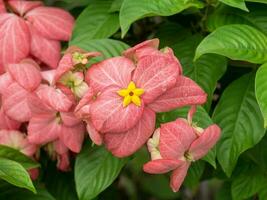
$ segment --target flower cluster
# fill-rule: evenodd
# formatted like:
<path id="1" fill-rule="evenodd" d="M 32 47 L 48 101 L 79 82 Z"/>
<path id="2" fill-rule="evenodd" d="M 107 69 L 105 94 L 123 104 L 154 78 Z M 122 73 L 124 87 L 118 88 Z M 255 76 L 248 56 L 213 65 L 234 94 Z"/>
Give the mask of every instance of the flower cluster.
<path id="1" fill-rule="evenodd" d="M 64 171 L 70 169 L 70 154 L 80 152 L 87 131 L 92 141 L 98 145 L 104 145 L 114 156 L 125 157 L 133 154 L 148 141 L 148 148 L 153 159 L 144 166 L 144 171 L 151 173 L 163 173 L 174 170 L 171 180 L 171 186 L 174 191 L 178 190 L 184 178 L 190 163 L 203 157 L 216 142 L 220 134 L 220 130 L 215 124 L 204 130 L 196 126 L 192 121 L 195 106 L 206 103 L 207 94 L 192 80 L 182 75 L 182 67 L 170 48 L 158 49 L 159 43 L 158 39 L 148 40 L 123 52 L 121 56 L 110 58 L 90 65 L 89 59 L 102 54 L 98 52 L 87 52 L 77 47 L 68 47 L 60 61 L 60 41 L 69 40 L 71 35 L 74 20 L 67 12 L 56 8 L 44 7 L 41 2 L 13 0 L 5 1 L 0 0 L 0 45 L 2 49 L 0 55 L 0 144 L 8 145 L 19 150 L 27 156 L 37 159 L 35 155 L 40 147 L 44 147 L 52 159 L 58 159 L 58 168 Z M 181 119 L 165 124 L 155 131 L 156 113 L 165 112 L 188 105 L 192 107 L 188 121 Z"/>

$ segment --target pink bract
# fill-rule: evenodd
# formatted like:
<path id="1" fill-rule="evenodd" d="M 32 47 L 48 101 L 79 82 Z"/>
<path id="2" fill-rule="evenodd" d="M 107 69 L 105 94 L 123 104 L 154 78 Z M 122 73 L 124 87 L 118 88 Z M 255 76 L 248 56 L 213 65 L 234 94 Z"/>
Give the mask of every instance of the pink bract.
<path id="1" fill-rule="evenodd" d="M 74 22 L 73 17 L 67 12 L 61 9 L 49 7 L 44 7 L 42 2 L 36 1 L 31 1 L 14 0 L 10 1 L 6 1 L 12 13 L 6 13 L 3 1 L 0 2 L 0 45 L 2 49 L 0 52 L 0 74 L 4 72 L 7 64 L 20 62 L 25 57 L 32 56 L 41 61 L 52 68 L 56 68 L 60 57 L 60 41 L 66 41 L 70 39 Z"/>
<path id="2" fill-rule="evenodd" d="M 127 50 L 122 54 L 126 56 L 110 58 L 91 66 L 87 72 L 86 77 L 86 82 L 91 88 L 90 95 L 86 95 L 79 106 L 81 117 L 86 121 L 88 125 L 89 134 L 94 142 L 100 144 L 103 142 L 106 146 L 115 156 L 122 157 L 129 156 L 139 149 L 148 139 L 152 134 L 155 127 L 155 112 L 169 111 L 175 108 L 187 105 L 194 105 L 206 103 L 206 94 L 195 82 L 190 79 L 183 76 L 181 66 L 178 60 L 169 47 L 162 50 L 158 50 L 158 39 L 153 40 L 147 41 Z M 126 91 L 127 87 L 134 87 L 130 84 L 134 84 L 136 88 L 140 93 L 136 101 L 138 104 L 131 102 L 125 106 L 123 97 L 117 94 L 121 90 Z"/>
<path id="3" fill-rule="evenodd" d="M 187 173 L 187 171 L 191 163 L 204 157 L 208 152 L 216 143 L 219 139 L 221 130 L 217 125 L 213 124 L 204 129 L 196 126 L 191 120 L 195 110 L 194 105 L 189 112 L 189 116 L 188 120 L 180 118 L 173 122 L 162 124 L 160 128 L 156 130 L 152 138 L 147 143 L 149 151 L 151 154 L 151 158 L 152 160 L 145 164 L 143 168 L 145 172 L 153 174 L 159 174 L 166 173 L 172 170 L 170 185 L 173 191 L 177 192 L 179 189 Z"/>

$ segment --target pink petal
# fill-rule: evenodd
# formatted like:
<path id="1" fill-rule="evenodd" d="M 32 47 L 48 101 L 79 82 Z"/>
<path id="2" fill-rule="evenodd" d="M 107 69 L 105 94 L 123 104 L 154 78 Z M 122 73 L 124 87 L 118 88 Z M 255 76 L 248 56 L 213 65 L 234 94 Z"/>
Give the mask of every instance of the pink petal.
<path id="1" fill-rule="evenodd" d="M 93 104 L 94 99 L 93 99 L 95 95 L 94 92 L 90 86 L 87 92 L 82 98 L 79 102 L 74 111 L 77 118 L 78 117 L 80 119 L 86 119 L 90 118 L 90 109 L 92 102 Z"/>
<path id="2" fill-rule="evenodd" d="M 92 122 L 97 130 L 101 132 L 123 132 L 128 130 L 135 126 L 140 119 L 142 115 L 144 104 L 142 103 L 140 107 L 139 107 L 132 103 L 127 106 L 128 107 L 123 107 L 123 98 L 118 95 L 117 92 L 120 89 L 116 87 L 110 87 L 98 96 L 95 102 L 92 104 L 90 109 Z"/>
<path id="3" fill-rule="evenodd" d="M 72 101 L 68 100 L 70 99 L 58 89 L 45 85 L 41 85 L 37 90 L 36 92 L 38 96 L 44 103 L 58 111 L 66 112 L 69 110 L 72 105 Z"/>
<path id="4" fill-rule="evenodd" d="M 42 70 L 41 75 L 43 79 L 43 80 L 47 81 L 48 84 L 51 85 L 53 84 L 53 82 L 56 70 L 45 70 L 47 71 L 43 71 Z"/>
<path id="5" fill-rule="evenodd" d="M 145 93 L 141 96 L 145 103 L 150 103 L 156 98 L 161 95 L 169 89 L 175 85 L 177 76 L 178 76 L 179 69 L 176 62 L 169 58 L 164 56 L 156 55 L 152 55 L 144 57 L 138 62 L 137 67 L 134 73 L 133 77 L 133 81 L 136 83 L 137 87 L 141 88 L 145 90 Z"/>
<path id="6" fill-rule="evenodd" d="M 68 40 L 70 39 L 74 23 L 74 18 L 67 12 L 62 9 L 49 7 L 38 7 L 34 9 L 33 9 L 26 14 L 26 18 L 38 31 L 42 36 L 48 39 L 69 41 Z"/>
<path id="7" fill-rule="evenodd" d="M 43 115 L 52 114 L 56 112 L 52 107 L 51 107 L 47 105 L 43 102 L 42 101 L 34 92 L 33 94 L 32 94 L 27 97 L 29 109 L 30 109 L 32 116 L 40 115 L 45 114 Z"/>
<path id="8" fill-rule="evenodd" d="M 170 159 L 178 159 L 183 157 L 185 152 L 188 150 L 191 144 L 197 137 L 195 133 L 194 134 L 194 129 L 190 126 L 189 125 L 187 121 L 183 119 L 176 119 L 178 120 L 172 122 L 166 123 L 161 125 L 160 134 L 160 142 L 159 147 L 160 153 L 163 158 Z"/>
<path id="9" fill-rule="evenodd" d="M 60 154 L 64 154 L 68 152 L 68 149 L 65 145 L 61 140 L 57 140 L 53 142 L 53 143 L 56 153 L 62 155 Z"/>
<path id="10" fill-rule="evenodd" d="M 212 147 L 216 144 L 220 137 L 221 130 L 218 126 L 214 124 L 205 129 L 203 133 L 191 144 L 189 151 L 189 153 L 193 156 L 194 160 L 197 160 L 205 156 Z"/>
<path id="11" fill-rule="evenodd" d="M 0 76 L 0 94 L 3 94 L 6 89 L 13 81 L 13 80 L 9 73 L 5 73 L 1 75 Z"/>
<path id="12" fill-rule="evenodd" d="M 205 103 L 207 98 L 207 96 L 205 92 L 192 80 L 191 79 L 184 76 L 178 76 L 175 86 L 167 91 L 150 104 L 148 106 L 156 112 L 166 112 L 176 108 L 181 107 L 188 105 L 200 105 Z"/>
<path id="13" fill-rule="evenodd" d="M 9 1 L 8 4 L 14 12 L 18 13 L 21 17 L 22 16 L 27 12 L 32 9 L 40 6 L 44 4 L 43 3 L 39 1 L 29 1 L 15 0 L 11 0 L 13 1 Z"/>
<path id="14" fill-rule="evenodd" d="M 159 44 L 159 39 L 155 38 L 155 39 L 145 41 L 131 48 L 130 48 L 123 52 L 123 56 L 127 57 L 128 58 L 133 60 L 137 60 L 144 56 L 149 55 L 154 52 L 157 51 Z"/>
<path id="15" fill-rule="evenodd" d="M 193 118 L 193 117 L 197 110 L 197 106 L 196 105 L 192 105 L 189 111 L 188 110 L 187 120 L 189 124 L 192 124 L 193 120 L 192 122 Z"/>
<path id="16" fill-rule="evenodd" d="M 12 83 L 5 91 L 3 95 L 3 108 L 6 114 L 11 118 L 17 121 L 21 122 L 25 122 L 29 120 L 31 116 L 31 112 L 28 105 L 28 97 L 30 94 L 29 92 L 16 83 Z"/>
<path id="17" fill-rule="evenodd" d="M 64 124 L 64 125 L 71 126 L 78 125 L 76 124 L 81 123 L 81 119 L 79 119 L 75 116 L 73 112 L 61 112 L 60 115 L 62 120 Z"/>
<path id="18" fill-rule="evenodd" d="M 0 14 L 5 13 L 6 12 L 5 5 L 3 1 L 4 0 L 0 0 Z"/>
<path id="19" fill-rule="evenodd" d="M 1 129 L 12 130 L 18 130 L 20 126 L 20 123 L 16 121 L 9 118 L 4 112 L 3 108 L 1 108 L 0 111 L 0 131 Z"/>
<path id="20" fill-rule="evenodd" d="M 35 57 L 52 68 L 57 68 L 58 63 L 60 59 L 60 56 L 61 46 L 59 41 L 53 40 L 48 39 L 40 35 L 39 33 L 32 25 L 28 24 L 31 35 L 31 46 L 30 53 Z"/>
<path id="21" fill-rule="evenodd" d="M 62 171 L 69 171 L 70 169 L 70 165 L 69 154 L 68 152 L 60 155 L 58 155 L 58 157 L 57 168 Z"/>
<path id="22" fill-rule="evenodd" d="M 63 74 L 67 72 L 73 68 L 72 55 L 71 53 L 67 53 L 69 54 L 65 54 L 61 59 L 58 65 L 58 67 L 55 74 L 54 81 L 55 82 L 56 82 L 60 79 Z"/>
<path id="23" fill-rule="evenodd" d="M 29 91 L 33 91 L 40 85 L 42 77 L 41 76 L 40 70 L 38 68 L 38 64 L 33 61 L 31 61 L 35 63 L 27 62 L 27 60 L 24 60 L 18 64 L 9 64 L 7 68 L 8 71 L 14 80 L 18 82 L 23 88 Z"/>
<path id="24" fill-rule="evenodd" d="M 186 162 L 184 162 L 184 164 L 178 168 L 173 171 L 171 175 L 171 178 L 170 185 L 173 191 L 174 192 L 178 192 L 186 176 L 188 169 L 190 165 L 190 163 Z"/>
<path id="25" fill-rule="evenodd" d="M 16 63 L 20 61 L 22 59 L 28 56 L 30 48 L 30 34 L 26 23 L 22 18 L 15 16 L 17 15 L 12 15 L 12 17 L 9 17 L 7 21 L 0 27 L 0 48 L 1 46 L 0 55 L 0 66 L 5 66 L 10 63 Z"/>
<path id="26" fill-rule="evenodd" d="M 10 130 L 11 131 L 4 130 L 0 130 L 0 144 L 8 146 L 18 150 L 28 156 L 32 156 L 36 151 L 37 149 L 36 145 L 30 144 L 25 134 L 22 133 L 18 131 Z"/>
<path id="27" fill-rule="evenodd" d="M 146 173 L 155 174 L 162 174 L 166 173 L 175 169 L 181 165 L 182 165 L 184 161 L 175 160 L 171 159 L 156 159 L 158 160 L 154 160 L 147 162 L 149 163 L 144 164 L 143 169 Z"/>
<path id="28" fill-rule="evenodd" d="M 31 143 L 36 144 L 45 144 L 49 142 L 51 142 L 57 139 L 59 135 L 62 131 L 62 126 L 58 121 L 56 117 L 56 113 L 47 113 L 49 114 L 38 115 L 31 118 L 29 122 L 28 129 L 28 138 Z"/>
<path id="29" fill-rule="evenodd" d="M 156 117 L 154 112 L 149 109 L 145 108 L 142 116 L 138 123 L 131 129 L 125 132 L 119 133 L 108 133 L 104 134 L 104 142 L 108 150 L 109 149 L 112 153 L 112 154 L 118 157 L 125 157 L 131 155 L 144 145 L 153 133 L 155 126 L 155 119 Z"/>
<path id="30" fill-rule="evenodd" d="M 37 168 L 31 168 L 33 169 L 29 169 L 27 170 L 29 174 L 31 179 L 33 180 L 37 180 L 37 179 L 39 175 L 39 169 Z"/>
<path id="31" fill-rule="evenodd" d="M 90 138 L 95 144 L 100 145 L 103 143 L 103 139 L 101 134 L 97 131 L 90 120 L 88 120 L 86 121 L 87 125 L 86 128 Z"/>
<path id="32" fill-rule="evenodd" d="M 132 71 L 136 68 L 132 61 L 126 58 L 122 57 L 113 57 L 115 58 L 110 58 L 91 66 L 86 75 L 86 80 L 89 86 L 91 86 L 95 92 L 97 92 L 102 90 L 109 86 L 117 86 L 121 89 L 123 88 L 127 88 L 127 87 L 131 80 L 131 75 Z"/>
<path id="33" fill-rule="evenodd" d="M 85 129 L 85 128 L 83 123 L 81 123 L 75 126 L 71 127 L 69 127 L 64 125 L 59 135 L 60 140 L 72 151 L 76 153 L 79 153 L 81 149 L 84 137 Z"/>

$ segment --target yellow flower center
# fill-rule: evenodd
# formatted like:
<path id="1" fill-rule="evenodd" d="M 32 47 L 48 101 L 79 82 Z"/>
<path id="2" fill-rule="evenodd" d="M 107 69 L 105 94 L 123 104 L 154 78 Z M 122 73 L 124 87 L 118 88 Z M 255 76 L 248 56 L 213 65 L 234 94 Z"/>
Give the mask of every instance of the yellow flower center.
<path id="1" fill-rule="evenodd" d="M 122 89 L 117 92 L 121 97 L 124 97 L 123 102 L 123 107 L 125 107 L 129 105 L 131 103 L 133 103 L 138 106 L 141 106 L 141 101 L 140 97 L 144 92 L 144 90 L 140 88 L 136 88 L 135 82 L 131 81 L 128 86 L 127 88 Z"/>

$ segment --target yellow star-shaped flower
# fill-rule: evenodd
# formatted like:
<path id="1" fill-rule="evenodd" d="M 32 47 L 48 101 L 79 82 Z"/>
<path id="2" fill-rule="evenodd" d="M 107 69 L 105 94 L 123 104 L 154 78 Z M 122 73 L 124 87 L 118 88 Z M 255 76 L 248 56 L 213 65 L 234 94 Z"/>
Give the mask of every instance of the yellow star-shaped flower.
<path id="1" fill-rule="evenodd" d="M 122 89 L 117 92 L 121 97 L 124 97 L 123 102 L 123 107 L 125 107 L 129 105 L 131 103 L 133 103 L 138 106 L 141 106 L 141 101 L 140 97 L 144 92 L 144 90 L 140 88 L 136 88 L 135 82 L 131 81 L 126 89 Z"/>

